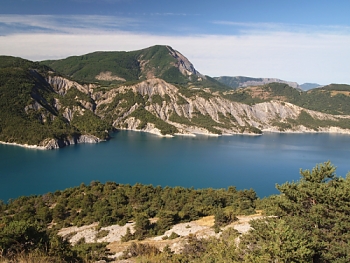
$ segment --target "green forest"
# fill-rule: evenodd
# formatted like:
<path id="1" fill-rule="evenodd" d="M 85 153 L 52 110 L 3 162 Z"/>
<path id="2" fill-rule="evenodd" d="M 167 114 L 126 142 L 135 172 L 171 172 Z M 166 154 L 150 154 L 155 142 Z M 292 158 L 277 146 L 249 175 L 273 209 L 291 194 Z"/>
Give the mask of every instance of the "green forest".
<path id="1" fill-rule="evenodd" d="M 329 162 L 316 165 L 312 170 L 300 170 L 300 181 L 286 183 L 276 186 L 280 193 L 263 199 L 258 198 L 254 190 L 238 190 L 233 186 L 223 189 L 198 189 L 178 187 L 165 187 L 137 184 L 132 186 L 109 182 L 104 184 L 96 182 L 47 194 L 14 199 L 0 204 L 0 262 L 94 262 L 102 259 L 109 261 L 106 243 L 85 243 L 83 239 L 73 246 L 57 234 L 62 227 L 87 225 L 94 222 L 99 222 L 98 228 L 115 224 L 124 225 L 129 222 L 135 222 L 135 232 L 128 231 L 122 238 L 122 242 L 129 242 L 129 246 L 123 253 L 122 258 L 132 260 L 131 262 L 290 262 L 350 262 L 350 256 L 350 175 L 342 177 L 336 175 L 336 168 Z M 161 250 L 152 245 L 141 241 L 153 236 L 160 235 L 176 223 L 192 221 L 208 215 L 213 215 L 215 219 L 214 228 L 219 237 L 201 238 L 194 235 L 189 235 L 181 253 L 174 253 L 168 246 Z M 253 214 L 260 209 L 264 217 L 250 222 L 252 228 L 245 234 L 241 234 L 232 228 L 222 228 L 238 219 L 237 216 Z M 179 238 L 174 232 L 170 238 Z M 20 261 L 21 257 L 33 261 Z M 151 222 L 150 218 L 157 218 L 156 222 Z M 105 234 L 102 230 L 99 235 Z"/>

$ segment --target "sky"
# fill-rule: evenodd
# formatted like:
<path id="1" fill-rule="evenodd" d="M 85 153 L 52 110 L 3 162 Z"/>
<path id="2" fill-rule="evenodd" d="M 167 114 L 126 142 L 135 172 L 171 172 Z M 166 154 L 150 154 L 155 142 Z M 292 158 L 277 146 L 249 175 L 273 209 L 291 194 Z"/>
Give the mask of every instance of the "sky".
<path id="1" fill-rule="evenodd" d="M 317 83 L 323 85 L 334 83 L 350 83 L 350 1 L 344 0 L 214 0 L 99 0 L 0 0 L 0 55 L 17 56 L 35 61 L 64 58 L 69 56 L 86 54 L 96 51 L 129 51 L 142 49 L 155 45 L 168 45 L 180 52 L 189 59 L 200 73 L 213 77 L 222 76 L 240 76 L 274 78 L 301 83 Z"/>

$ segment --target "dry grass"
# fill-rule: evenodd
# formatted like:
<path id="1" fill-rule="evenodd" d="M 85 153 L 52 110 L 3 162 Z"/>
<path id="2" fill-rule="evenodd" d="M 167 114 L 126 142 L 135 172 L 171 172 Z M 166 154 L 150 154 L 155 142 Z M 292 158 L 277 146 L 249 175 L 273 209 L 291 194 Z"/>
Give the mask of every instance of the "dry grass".
<path id="1" fill-rule="evenodd" d="M 208 216 L 204 217 L 200 219 L 195 221 L 198 225 L 202 226 L 213 227 L 215 222 L 215 220 L 214 216 Z"/>
<path id="2" fill-rule="evenodd" d="M 53 258 L 43 254 L 44 253 L 38 252 L 33 252 L 29 253 L 21 253 L 17 255 L 13 258 L 9 259 L 10 258 L 1 257 L 0 255 L 0 263 L 61 263 L 62 261 L 58 259 Z"/>
<path id="3" fill-rule="evenodd" d="M 350 96 L 350 92 L 348 91 L 331 91 L 331 95 L 332 97 L 338 95 L 338 94 L 342 94 L 346 96 Z"/>
<path id="4" fill-rule="evenodd" d="M 124 251 L 133 243 L 142 244 L 146 244 L 151 245 L 156 247 L 160 250 L 162 251 L 165 246 L 171 246 L 179 242 L 181 238 L 177 239 L 169 240 L 154 240 L 148 239 L 140 241 L 132 240 L 133 241 L 123 242 L 119 241 L 117 242 L 113 242 L 108 245 L 107 246 L 111 253 L 120 253 Z"/>

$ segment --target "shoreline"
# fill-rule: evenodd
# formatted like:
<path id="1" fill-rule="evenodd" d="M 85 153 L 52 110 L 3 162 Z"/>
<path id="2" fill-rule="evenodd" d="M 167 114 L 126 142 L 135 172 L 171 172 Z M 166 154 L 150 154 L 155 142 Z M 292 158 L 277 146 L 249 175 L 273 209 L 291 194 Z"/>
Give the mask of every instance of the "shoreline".
<path id="1" fill-rule="evenodd" d="M 335 127 L 332 127 L 327 130 L 316 131 L 312 130 L 286 131 L 280 131 L 272 129 L 268 129 L 262 130 L 263 134 L 247 133 L 222 133 L 224 134 L 202 133 L 198 132 L 194 133 L 176 133 L 173 135 L 162 135 L 161 133 L 157 133 L 153 131 L 149 131 L 134 129 L 116 129 L 116 131 L 129 131 L 142 132 L 152 134 L 164 138 L 173 138 L 177 136 L 191 137 L 204 136 L 214 137 L 227 136 L 243 135 L 244 136 L 262 136 L 266 133 L 292 134 L 322 134 L 345 135 L 350 135 L 350 130 L 346 130 Z M 23 144 L 6 142 L 0 141 L 0 144 L 13 146 L 17 146 L 28 149 L 35 150 L 50 150 L 43 146 Z M 56 148 L 59 149 L 61 148 Z"/>
<path id="2" fill-rule="evenodd" d="M 48 150 L 45 147 L 36 145 L 21 144 L 17 143 L 12 143 L 0 141 L 0 144 L 14 146 L 18 146 L 24 148 L 30 149 L 41 150 Z"/>

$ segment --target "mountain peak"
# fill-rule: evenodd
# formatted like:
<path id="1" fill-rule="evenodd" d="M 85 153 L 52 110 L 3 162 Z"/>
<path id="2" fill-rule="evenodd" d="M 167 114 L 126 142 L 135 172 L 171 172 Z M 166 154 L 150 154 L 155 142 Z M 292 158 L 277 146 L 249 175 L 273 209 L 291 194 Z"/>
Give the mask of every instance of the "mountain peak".
<path id="1" fill-rule="evenodd" d="M 191 62 L 183 55 L 179 52 L 173 49 L 169 46 L 167 46 L 168 49 L 170 53 L 178 62 L 176 66 L 178 67 L 180 71 L 183 75 L 188 76 L 195 75 L 201 78 L 205 78 L 205 76 L 201 74 L 196 70 Z"/>
<path id="2" fill-rule="evenodd" d="M 42 64 L 48 65 L 55 70 L 75 80 L 83 82 L 97 82 L 101 83 L 112 82 L 136 81 L 154 78 L 160 78 L 172 83 L 184 84 L 193 81 L 199 81 L 206 78 L 196 70 L 191 62 L 183 55 L 169 46 L 157 45 L 140 50 L 126 52 L 124 51 L 113 51 L 95 52 L 80 56 L 74 56 L 59 60 L 43 61 Z"/>

